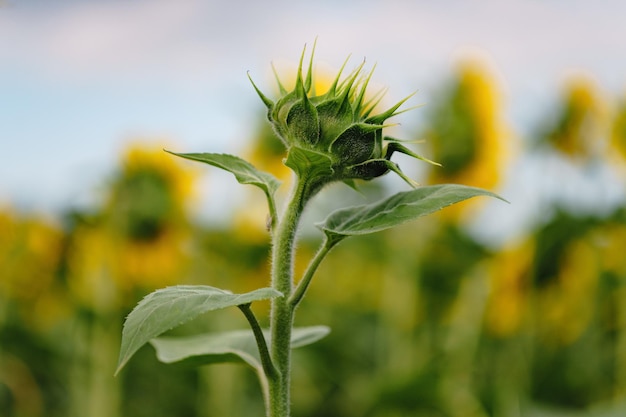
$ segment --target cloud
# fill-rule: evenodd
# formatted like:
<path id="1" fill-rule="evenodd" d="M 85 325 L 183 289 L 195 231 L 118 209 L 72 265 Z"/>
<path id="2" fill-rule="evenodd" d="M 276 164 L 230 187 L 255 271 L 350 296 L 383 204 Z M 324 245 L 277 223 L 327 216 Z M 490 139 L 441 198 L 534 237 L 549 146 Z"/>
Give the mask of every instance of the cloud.
<path id="1" fill-rule="evenodd" d="M 13 9 L 0 16 L 0 60 L 10 63 L 15 71 L 27 70 L 40 75 L 71 79 L 87 77 L 107 77 L 128 75 L 135 77 L 179 73 L 200 68 L 206 70 L 210 65 L 210 45 L 202 44 L 192 36 L 192 29 L 199 13 L 200 3 L 195 2 L 154 0 L 126 2 L 116 1 L 76 3 L 61 2 L 55 7 L 47 6 Z"/>
<path id="2" fill-rule="evenodd" d="M 429 68 L 438 71 L 466 47 L 480 48 L 489 52 L 496 62 L 519 77 L 525 71 L 570 65 L 602 66 L 623 49 L 622 40 L 626 38 L 626 28 L 619 19 L 625 8 L 615 1 L 605 0 L 602 7 L 582 1 L 487 0 L 478 2 L 455 0 L 436 2 L 417 1 L 361 2 L 319 2 L 314 4 L 280 1 L 259 3 L 251 0 L 205 1 L 136 0 L 138 1 L 38 2 L 37 6 L 8 8 L 0 14 L 0 60 L 18 73 L 25 71 L 69 80 L 85 78 L 96 79 L 124 78 L 136 81 L 144 78 L 177 82 L 202 82 L 209 77 L 227 77 L 232 68 L 248 69 L 256 65 L 266 65 L 272 59 L 297 56 L 302 45 L 319 35 L 321 51 L 339 64 L 347 52 L 404 67 L 405 77 L 419 73 L 426 74 Z"/>

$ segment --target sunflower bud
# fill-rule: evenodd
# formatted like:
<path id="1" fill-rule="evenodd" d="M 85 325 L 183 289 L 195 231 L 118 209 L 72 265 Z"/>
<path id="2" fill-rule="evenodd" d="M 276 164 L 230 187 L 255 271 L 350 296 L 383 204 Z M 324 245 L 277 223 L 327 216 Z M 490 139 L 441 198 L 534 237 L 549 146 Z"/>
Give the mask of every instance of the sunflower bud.
<path id="1" fill-rule="evenodd" d="M 278 100 L 273 101 L 263 94 L 251 80 L 257 93 L 268 109 L 267 116 L 277 135 L 285 145 L 288 152 L 285 164 L 295 171 L 300 180 L 310 181 L 316 189 L 331 182 L 338 181 L 350 182 L 355 179 L 371 180 L 392 170 L 414 187 L 414 182 L 403 174 L 395 163 L 389 160 L 395 150 L 429 162 L 402 145 L 397 140 L 382 136 L 386 120 L 400 113 L 399 109 L 409 96 L 382 113 L 373 115 L 373 111 L 382 98 L 381 92 L 366 101 L 366 91 L 373 72 L 363 73 L 364 62 L 342 80 L 341 76 L 347 62 L 342 66 L 327 92 L 319 95 L 315 93 L 312 70 L 313 62 L 312 52 L 306 77 L 303 77 L 302 65 L 305 55 L 303 51 L 296 77 L 295 89 L 288 92 L 276 76 L 281 95 Z"/>

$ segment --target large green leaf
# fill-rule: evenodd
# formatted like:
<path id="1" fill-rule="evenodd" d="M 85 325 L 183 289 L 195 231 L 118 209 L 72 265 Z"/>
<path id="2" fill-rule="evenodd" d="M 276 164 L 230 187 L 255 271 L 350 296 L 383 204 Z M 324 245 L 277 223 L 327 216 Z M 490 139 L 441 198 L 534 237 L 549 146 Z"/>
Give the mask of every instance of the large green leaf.
<path id="1" fill-rule="evenodd" d="M 348 236 L 368 234 L 384 230 L 407 222 L 424 215 L 430 214 L 448 206 L 476 196 L 490 196 L 506 201 L 494 193 L 478 188 L 452 184 L 425 186 L 405 192 L 401 192 L 373 204 L 351 207 L 338 210 L 330 214 L 324 222 L 317 225 L 331 240 L 336 241 Z"/>
<path id="2" fill-rule="evenodd" d="M 175 286 L 158 290 L 146 296 L 133 310 L 127 317 L 123 328 L 120 354 L 116 373 L 120 371 L 130 358 L 148 341 L 173 328 L 181 325 L 208 311 L 246 304 L 259 300 L 282 296 L 281 293 L 271 288 L 264 288 L 243 294 L 234 294 L 230 292 L 209 286 Z"/>
<path id="3" fill-rule="evenodd" d="M 270 174 L 259 170 L 250 163 L 239 157 L 227 154 L 207 153 L 177 153 L 166 151 L 172 154 L 186 159 L 203 162 L 230 172 L 234 175 L 239 183 L 244 184 L 251 184 L 263 189 L 268 196 L 272 196 L 280 185 L 280 181 Z"/>
<path id="4" fill-rule="evenodd" d="M 195 366 L 213 363 L 234 362 L 240 362 L 247 363 L 261 373 L 263 368 L 253 333 L 250 329 L 225 332 L 205 334 L 183 337 L 161 337 L 153 339 L 149 342 L 155 347 L 158 360 L 164 363 L 178 363 Z M 326 336 L 331 330 L 325 326 L 311 326 L 313 327 L 293 328 L 291 343 L 292 348 L 304 346 L 315 342 Z M 264 330 L 265 339 L 270 342 L 269 330 Z"/>

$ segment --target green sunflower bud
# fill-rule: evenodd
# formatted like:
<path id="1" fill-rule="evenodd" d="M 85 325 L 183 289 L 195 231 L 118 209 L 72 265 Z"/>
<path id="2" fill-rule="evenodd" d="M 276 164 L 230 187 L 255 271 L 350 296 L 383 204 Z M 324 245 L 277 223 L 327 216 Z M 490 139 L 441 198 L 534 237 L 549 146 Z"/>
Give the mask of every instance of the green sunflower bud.
<path id="1" fill-rule="evenodd" d="M 397 110 L 412 96 L 406 97 L 384 112 L 375 115 L 371 114 L 382 98 L 382 91 L 374 95 L 372 99 L 366 101 L 366 91 L 373 72 L 363 73 L 364 62 L 342 80 L 342 74 L 348 59 L 342 66 L 328 91 L 320 95 L 315 94 L 312 68 L 314 52 L 311 56 L 305 79 L 302 68 L 305 52 L 303 51 L 297 73 L 294 91 L 288 91 L 276 76 L 282 97 L 274 101 L 265 96 L 250 79 L 257 93 L 268 109 L 267 116 L 277 135 L 286 146 L 288 153 L 285 163 L 303 180 L 309 181 L 316 190 L 331 182 L 338 181 L 350 182 L 355 179 L 370 180 L 393 170 L 414 187 L 415 182 L 405 176 L 396 164 L 389 160 L 395 150 L 431 163 L 394 140 L 383 136 L 386 120 L 404 111 Z"/>

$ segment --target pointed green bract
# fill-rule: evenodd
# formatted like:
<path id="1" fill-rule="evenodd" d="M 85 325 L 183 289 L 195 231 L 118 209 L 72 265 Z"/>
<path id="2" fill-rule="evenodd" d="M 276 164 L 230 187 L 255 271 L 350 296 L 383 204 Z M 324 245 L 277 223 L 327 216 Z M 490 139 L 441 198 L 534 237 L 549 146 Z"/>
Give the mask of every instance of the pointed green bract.
<path id="1" fill-rule="evenodd" d="M 189 285 L 169 287 L 158 290 L 146 296 L 133 310 L 128 316 L 124 324 L 117 373 L 140 348 L 150 340 L 209 311 L 246 304 L 259 300 L 282 296 L 281 293 L 271 288 L 263 288 L 244 294 L 236 294 L 210 286 L 194 286 Z"/>
<path id="2" fill-rule="evenodd" d="M 365 120 L 366 123 L 377 124 L 381 124 L 389 118 L 390 118 L 402 112 L 397 112 L 398 109 L 410 98 L 415 94 L 411 94 L 400 101 L 386 111 L 378 115 L 373 116 L 369 117 Z"/>
<path id="3" fill-rule="evenodd" d="M 295 138 L 299 138 L 300 142 L 312 145 L 316 145 L 319 140 L 319 117 L 316 109 L 307 98 L 305 94 L 303 99 L 293 105 L 290 109 L 286 120 L 290 136 Z"/>
<path id="4" fill-rule="evenodd" d="M 261 99 L 268 109 L 272 108 L 274 104 L 272 100 L 265 96 L 256 85 L 252 79 L 249 73 L 248 74 L 248 78 L 260 99 Z M 277 82 L 281 90 L 281 92 L 285 92 L 286 94 L 286 91 L 280 82 L 277 77 Z"/>
<path id="5" fill-rule="evenodd" d="M 324 222 L 317 225 L 328 237 L 334 241 L 339 240 L 348 236 L 369 234 L 400 225 L 425 215 L 430 214 L 451 205 L 476 196 L 489 196 L 505 201 L 503 198 L 491 192 L 479 188 L 450 184 L 420 187 L 410 191 L 398 193 L 381 201 L 372 204 L 352 207 L 338 210 L 330 214 Z"/>
<path id="6" fill-rule="evenodd" d="M 416 153 L 409 149 L 400 142 L 386 137 L 385 140 L 389 142 L 387 150 L 387 153 L 390 154 L 396 151 L 412 157 L 423 161 L 436 166 L 440 166 L 442 165 L 434 161 L 428 159 Z"/>
<path id="7" fill-rule="evenodd" d="M 293 146 L 290 150 L 284 164 L 292 169 L 300 178 L 304 178 L 308 177 L 312 178 L 332 176 L 333 171 L 332 166 L 332 162 L 328 156 L 322 153 L 299 147 Z"/>

